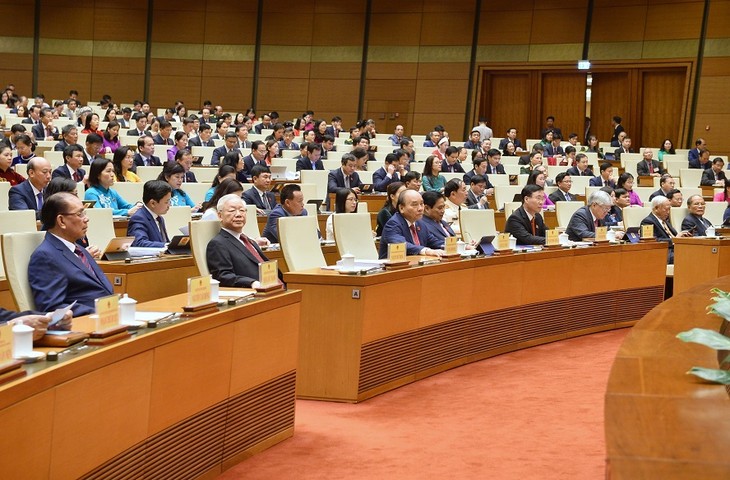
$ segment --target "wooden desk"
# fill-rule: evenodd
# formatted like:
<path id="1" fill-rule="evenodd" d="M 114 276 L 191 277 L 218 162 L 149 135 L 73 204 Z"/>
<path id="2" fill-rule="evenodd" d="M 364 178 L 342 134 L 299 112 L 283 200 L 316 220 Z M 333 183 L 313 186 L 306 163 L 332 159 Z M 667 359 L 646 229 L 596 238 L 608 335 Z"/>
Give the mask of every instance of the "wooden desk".
<path id="1" fill-rule="evenodd" d="M 654 177 L 652 176 L 646 175 L 648 176 L 638 176 L 637 179 L 637 186 L 642 187 L 653 187 L 654 185 Z"/>
<path id="2" fill-rule="evenodd" d="M 119 262 L 99 261 L 98 264 L 113 286 L 115 293 L 122 294 L 126 293 L 132 298 L 140 302 L 148 301 L 187 292 L 187 278 L 199 275 L 198 270 L 191 256 L 166 256 L 159 259 L 136 261 L 131 263 Z"/>
<path id="3" fill-rule="evenodd" d="M 674 241 L 674 295 L 680 293 L 696 285 L 730 274 L 730 238 L 718 239 L 711 239 L 703 237 L 694 237 L 688 238 L 676 237 Z"/>
<path id="4" fill-rule="evenodd" d="M 0 441 L 0 462 L 3 478 L 213 478 L 227 468 L 293 435 L 298 327 L 301 293 L 289 292 L 169 326 L 143 332 L 132 339 L 102 348 L 95 348 L 51 366 L 44 362 L 27 366 L 33 374 L 0 387 L 0 422 L 4 429 Z M 184 298 L 180 296 L 140 305 L 143 310 L 179 311 Z"/>
<path id="5" fill-rule="evenodd" d="M 586 249 L 559 250 L 459 261 L 363 276 L 345 276 L 332 271 L 315 270 L 285 274 L 289 288 L 303 291 L 297 395 L 301 398 L 356 402 L 453 367 L 502 353 L 583 334 L 630 325 L 662 300 L 665 280 L 666 244 L 648 243 L 636 245 L 603 246 Z M 610 265 L 614 270 L 631 272 L 617 281 L 605 276 L 596 276 L 595 265 Z M 575 308 L 582 305 L 602 306 L 593 309 Z"/>
<path id="6" fill-rule="evenodd" d="M 9 282 L 4 278 L 0 280 L 0 307 L 11 310 L 17 310 L 17 306 L 14 301 L 11 293 L 9 289 Z"/>
<path id="7" fill-rule="evenodd" d="M 717 286 L 725 290 L 730 289 L 730 277 L 724 277 L 691 288 L 659 305 L 636 324 L 620 347 L 609 377 L 605 407 L 605 422 L 607 457 L 607 478 L 614 480 L 654 479 L 717 480 L 730 478 L 730 458 L 727 453 L 730 442 L 730 401 L 725 387 L 706 383 L 696 377 L 684 374 L 693 366 L 718 368 L 718 353 L 710 349 L 694 344 L 686 344 L 676 338 L 677 333 L 696 327 L 719 330 L 723 322 L 718 316 L 706 314 L 705 308 L 710 302 L 710 287 Z"/>

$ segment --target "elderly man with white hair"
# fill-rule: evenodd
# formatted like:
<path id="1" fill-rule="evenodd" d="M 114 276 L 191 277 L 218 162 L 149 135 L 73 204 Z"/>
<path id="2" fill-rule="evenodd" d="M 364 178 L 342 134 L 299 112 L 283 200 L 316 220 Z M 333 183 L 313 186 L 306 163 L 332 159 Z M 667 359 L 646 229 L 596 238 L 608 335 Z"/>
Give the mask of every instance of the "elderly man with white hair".
<path id="1" fill-rule="evenodd" d="M 259 287 L 259 264 L 269 260 L 260 249 L 259 243 L 269 243 L 266 239 L 255 240 L 248 237 L 242 232 L 246 222 L 247 208 L 245 203 L 238 194 L 229 194 L 222 197 L 217 204 L 217 209 L 221 224 L 221 231 L 207 244 L 206 257 L 209 270 L 214 279 L 218 280 L 221 286 L 255 288 Z"/>
<path id="2" fill-rule="evenodd" d="M 652 213 L 651 213 L 641 221 L 641 225 L 652 225 L 654 228 L 654 236 L 657 241 L 667 242 L 669 245 L 668 256 L 667 260 L 668 264 L 673 264 L 673 238 L 678 236 L 683 237 L 688 237 L 693 235 L 687 231 L 677 232 L 671 224 L 669 218 L 671 209 L 671 205 L 669 199 L 663 196 L 657 196 L 651 200 Z"/>
<path id="3" fill-rule="evenodd" d="M 611 209 L 613 202 L 609 194 L 600 190 L 592 193 L 588 199 L 587 205 L 578 209 L 572 216 L 566 229 L 566 233 L 568 234 L 571 241 L 580 241 L 584 239 L 595 238 L 596 227 L 605 226 L 604 219 Z M 621 239 L 623 236 L 623 232 L 616 232 L 616 239 Z"/>

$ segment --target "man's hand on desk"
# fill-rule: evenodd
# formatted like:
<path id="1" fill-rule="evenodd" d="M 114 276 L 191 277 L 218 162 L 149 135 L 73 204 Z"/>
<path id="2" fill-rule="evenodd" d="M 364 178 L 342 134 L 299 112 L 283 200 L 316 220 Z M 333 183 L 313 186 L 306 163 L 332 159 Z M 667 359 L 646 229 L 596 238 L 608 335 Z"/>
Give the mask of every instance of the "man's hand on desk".
<path id="1" fill-rule="evenodd" d="M 430 256 L 435 256 L 440 257 L 444 255 L 446 251 L 439 249 L 437 249 L 425 248 L 422 252 L 423 255 Z"/>
<path id="2" fill-rule="evenodd" d="M 89 254 L 95 259 L 100 259 L 102 255 L 101 251 L 98 247 L 93 245 L 89 245 L 86 249 Z"/>
<path id="3" fill-rule="evenodd" d="M 44 336 L 48 329 L 48 325 L 51 319 L 51 313 L 44 315 L 27 315 L 15 318 L 9 322 L 11 324 L 22 323 L 33 328 L 33 341 L 38 340 Z M 63 319 L 53 326 L 53 329 L 58 330 L 70 330 L 72 325 L 72 317 L 73 313 L 70 309 L 66 314 Z"/>
<path id="4" fill-rule="evenodd" d="M 254 241 L 261 247 L 270 245 L 270 241 L 265 237 L 259 237 Z"/>

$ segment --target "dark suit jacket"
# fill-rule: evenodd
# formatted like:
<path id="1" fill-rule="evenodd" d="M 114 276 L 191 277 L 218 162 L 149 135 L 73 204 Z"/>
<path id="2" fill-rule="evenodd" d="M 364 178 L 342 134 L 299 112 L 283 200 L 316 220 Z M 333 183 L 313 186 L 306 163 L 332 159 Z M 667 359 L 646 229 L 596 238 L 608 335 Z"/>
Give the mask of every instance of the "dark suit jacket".
<path id="1" fill-rule="evenodd" d="M 586 168 L 582 173 L 578 170 L 577 165 L 566 170 L 566 173 L 571 176 L 589 176 L 594 177 L 594 175 L 590 167 Z"/>
<path id="2" fill-rule="evenodd" d="M 653 160 L 650 168 L 645 160 L 641 160 L 641 161 L 637 163 L 636 171 L 638 176 L 647 176 L 653 173 L 657 173 L 663 174 L 667 172 L 661 168 L 661 166 L 657 160 Z"/>
<path id="3" fill-rule="evenodd" d="M 558 155 L 563 155 L 565 154 L 563 149 L 561 146 L 555 147 L 551 144 L 546 146 L 544 152 L 544 156 L 549 157 L 550 157 Z"/>
<path id="4" fill-rule="evenodd" d="M 624 153 L 623 149 L 621 146 L 614 151 L 614 155 L 616 160 L 620 160 L 622 153 Z M 629 151 L 625 153 L 634 153 L 633 150 L 634 149 L 629 149 Z"/>
<path id="5" fill-rule="evenodd" d="M 133 236 L 135 239 L 132 245 L 136 247 L 163 247 L 166 242 L 158 226 L 157 222 L 146 208 L 142 207 L 133 215 L 129 219 L 127 231 L 127 236 Z"/>
<path id="6" fill-rule="evenodd" d="M 715 181 L 715 176 L 714 172 L 711 168 L 703 171 L 701 181 L 701 185 L 709 186 L 714 185 Z M 725 181 L 726 177 L 724 171 L 721 170 L 718 174 L 719 180 Z"/>
<path id="7" fill-rule="evenodd" d="M 47 135 L 45 126 L 41 123 L 33 126 L 31 130 L 37 142 L 38 140 L 44 140 Z M 57 140 L 59 137 L 59 133 L 57 128 L 53 127 L 52 131 L 54 140 Z"/>
<path id="8" fill-rule="evenodd" d="M 38 124 L 29 117 L 21 121 L 22 124 L 28 124 L 35 125 Z"/>
<path id="9" fill-rule="evenodd" d="M 570 199 L 566 198 L 565 193 L 561 190 L 559 189 L 549 195 L 549 199 L 554 203 L 556 203 L 560 201 L 575 201 L 576 197 L 572 194 Z"/>
<path id="10" fill-rule="evenodd" d="M 42 315 L 45 313 L 39 312 L 30 311 L 20 312 L 16 312 L 2 308 L 0 308 L 0 324 L 4 324 L 16 318 L 26 315 L 31 315 L 33 314 Z"/>
<path id="11" fill-rule="evenodd" d="M 445 238 L 448 236 L 456 236 L 451 227 L 443 220 L 439 223 L 429 217 L 424 215 L 421 220 L 423 225 L 428 230 L 428 243 L 426 246 L 433 249 L 443 249 L 445 245 Z"/>
<path id="12" fill-rule="evenodd" d="M 689 168 L 700 169 L 710 169 L 712 164 L 712 162 L 708 160 L 705 164 L 700 164 L 699 159 L 700 158 L 689 159 L 688 166 Z"/>
<path id="13" fill-rule="evenodd" d="M 614 129 L 613 135 L 611 139 L 611 145 L 614 146 L 619 146 L 618 141 L 618 135 L 622 132 L 624 131 L 624 127 L 620 124 L 618 124 Z"/>
<path id="14" fill-rule="evenodd" d="M 174 141 L 169 136 L 166 142 L 159 133 L 151 138 L 153 138 L 153 140 L 154 144 L 159 145 L 174 145 Z"/>
<path id="15" fill-rule="evenodd" d="M 445 160 L 442 163 L 442 173 L 465 173 L 465 171 L 462 166 L 458 161 L 451 165 Z"/>
<path id="16" fill-rule="evenodd" d="M 387 178 L 387 173 L 384 167 L 381 167 L 373 173 L 373 184 L 376 191 L 386 192 L 389 184 L 393 182 L 400 182 L 400 177 L 397 171 L 393 173 L 391 178 Z"/>
<path id="17" fill-rule="evenodd" d="M 60 151 L 62 152 L 69 144 L 64 140 L 60 140 L 53 148 L 54 151 Z"/>
<path id="18" fill-rule="evenodd" d="M 697 163 L 697 165 L 699 165 L 699 161 L 700 151 L 698 148 L 692 148 L 688 153 L 688 160 L 690 164 L 690 168 L 700 168 L 698 167 L 692 167 L 692 165 L 693 161 Z"/>
<path id="19" fill-rule="evenodd" d="M 505 137 L 500 142 L 499 146 L 499 150 L 504 150 L 508 142 L 509 143 L 510 142 L 509 138 Z M 511 142 L 514 144 L 516 150 L 517 149 L 523 147 L 519 139 L 515 139 L 515 140 Z"/>
<path id="20" fill-rule="evenodd" d="M 597 176 L 589 180 L 589 185 L 592 186 L 602 187 L 604 186 L 603 181 L 603 179 L 599 176 Z M 607 185 L 611 187 L 611 188 L 615 188 L 615 183 L 613 180 L 609 180 Z"/>
<path id="21" fill-rule="evenodd" d="M 270 207 L 266 207 L 261 198 L 258 191 L 254 188 L 250 188 L 243 193 L 243 198 L 246 203 L 250 205 L 256 205 L 257 208 L 263 210 L 271 210 L 275 208 L 277 204 L 275 196 L 272 192 L 264 192 L 269 201 Z"/>
<path id="22" fill-rule="evenodd" d="M 136 128 L 128 130 L 127 135 L 130 136 L 142 136 L 149 135 L 150 132 L 146 130 L 143 130 L 141 134 L 140 133 L 137 129 L 138 128 Z"/>
<path id="23" fill-rule="evenodd" d="M 273 243 L 279 243 L 278 230 L 278 219 L 282 217 L 287 217 L 291 215 L 279 204 L 269 213 L 268 219 L 265 227 L 261 235 Z M 300 216 L 306 216 L 308 211 L 304 208 Z"/>
<path id="24" fill-rule="evenodd" d="M 187 183 L 197 183 L 197 180 L 193 172 L 191 171 L 187 171 L 185 174 L 185 180 L 183 180 Z"/>
<path id="25" fill-rule="evenodd" d="M 226 145 L 215 148 L 213 151 L 211 159 L 211 164 L 214 165 L 219 165 L 220 163 L 220 159 L 224 157 L 228 152 Z M 232 150 L 236 150 L 235 148 Z"/>
<path id="26" fill-rule="evenodd" d="M 641 221 L 641 225 L 654 225 L 654 235 L 657 241 L 667 242 L 669 245 L 667 259 L 668 264 L 673 264 L 673 239 L 667 234 L 658 218 L 653 213 L 650 214 Z M 665 222 L 672 235 L 676 236 L 676 231 L 672 226 L 668 218 Z"/>
<path id="27" fill-rule="evenodd" d="M 505 174 L 504 166 L 500 163 L 495 167 L 496 169 L 496 173 L 499 174 Z M 491 165 L 488 165 L 487 170 L 487 174 L 493 174 L 492 167 Z"/>
<path id="28" fill-rule="evenodd" d="M 543 219 L 539 213 L 535 215 L 536 233 L 534 236 L 532 233 L 532 226 L 526 211 L 524 210 L 524 206 L 521 206 L 513 212 L 507 220 L 505 227 L 505 232 L 509 233 L 517 239 L 517 244 L 522 245 L 544 245 L 546 241 L 546 231 Z"/>
<path id="29" fill-rule="evenodd" d="M 259 164 L 267 167 L 265 160 L 258 161 L 250 154 L 243 158 L 245 174 L 249 177 L 251 176 L 251 171 L 255 165 Z"/>
<path id="30" fill-rule="evenodd" d="M 28 269 L 28 277 L 31 289 L 33 293 L 37 309 L 41 311 L 51 311 L 77 300 L 77 304 L 73 309 L 74 317 L 94 313 L 94 299 L 113 294 L 112 286 L 94 260 L 85 249 L 81 249 L 94 273 L 90 272 L 78 257 L 57 238 L 50 233 L 46 233 L 45 239 L 30 257 Z"/>
<path id="31" fill-rule="evenodd" d="M 468 186 L 471 184 L 471 180 L 476 174 L 476 173 L 472 168 L 472 170 L 464 174 L 463 179 L 464 183 Z M 486 174 L 482 175 L 486 180 L 486 187 L 487 189 L 494 188 L 494 187 L 489 180 L 488 175 L 485 173 Z"/>
<path id="32" fill-rule="evenodd" d="M 282 140 L 278 142 L 278 144 L 280 151 L 283 150 L 299 150 L 299 144 L 296 143 L 292 141 L 292 142 L 288 148 L 286 144 L 286 143 Z"/>
<path id="33" fill-rule="evenodd" d="M 585 238 L 595 238 L 595 226 L 592 215 L 588 206 L 584 206 L 577 210 L 572 216 L 566 229 L 566 233 L 568 234 L 571 241 L 581 241 Z M 599 226 L 605 226 L 603 220 L 599 220 Z"/>
<path id="34" fill-rule="evenodd" d="M 337 189 L 341 188 L 345 188 L 345 182 L 344 175 L 341 168 L 339 168 L 330 171 L 328 177 L 328 193 L 336 193 Z M 350 188 L 361 188 L 363 184 L 360 180 L 357 172 L 353 172 L 350 176 Z"/>
<path id="35" fill-rule="evenodd" d="M 252 283 L 259 280 L 258 260 L 254 256 L 239 240 L 226 231 L 222 230 L 208 244 L 206 252 L 207 265 L 213 278 L 219 281 L 222 287 L 250 287 Z M 255 242 L 250 242 L 264 261 L 269 261 Z"/>
<path id="36" fill-rule="evenodd" d="M 311 161 L 307 158 L 299 158 L 296 162 L 296 171 L 305 170 L 312 170 L 312 165 Z M 315 164 L 316 166 L 316 170 L 325 170 L 323 163 L 320 158 Z"/>
<path id="37" fill-rule="evenodd" d="M 141 154 L 137 153 L 136 153 L 134 157 L 134 164 L 137 166 L 145 166 L 144 160 L 142 158 Z M 153 155 L 149 160 L 150 160 L 150 166 L 162 166 L 162 162 L 160 161 L 159 157 Z"/>
<path id="38" fill-rule="evenodd" d="M 659 189 L 651 194 L 649 198 L 649 201 L 658 196 L 666 196 L 665 192 L 660 188 L 661 189 Z"/>
<path id="39" fill-rule="evenodd" d="M 206 142 L 202 142 L 202 141 L 199 136 L 198 136 L 191 138 L 188 143 L 189 146 L 206 146 L 211 147 L 215 146 L 215 143 L 210 139 Z"/>
<path id="40" fill-rule="evenodd" d="M 33 192 L 30 179 L 10 188 L 9 193 L 9 210 L 36 210 L 36 219 L 40 219 L 40 213 L 37 209 L 37 200 Z"/>
<path id="41" fill-rule="evenodd" d="M 55 169 L 52 173 L 52 178 L 60 177 L 65 178 L 72 179 L 72 176 L 67 166 L 64 164 Z M 77 171 L 81 178 L 77 181 L 82 181 L 86 173 L 84 169 L 80 168 Z"/>
<path id="42" fill-rule="evenodd" d="M 681 230 L 686 230 L 688 231 L 695 227 L 693 234 L 693 236 L 706 236 L 706 229 L 711 226 L 711 222 L 703 217 L 700 217 L 692 214 L 688 214 L 683 220 L 681 226 Z"/>
<path id="43" fill-rule="evenodd" d="M 384 226 L 380 242 L 379 253 L 379 258 L 383 259 L 387 258 L 388 252 L 388 245 L 391 243 L 406 243 L 407 255 L 418 255 L 429 243 L 429 230 L 424 225 L 422 221 L 415 221 L 420 246 L 413 243 L 413 238 L 406 219 L 397 212 L 391 216 Z"/>

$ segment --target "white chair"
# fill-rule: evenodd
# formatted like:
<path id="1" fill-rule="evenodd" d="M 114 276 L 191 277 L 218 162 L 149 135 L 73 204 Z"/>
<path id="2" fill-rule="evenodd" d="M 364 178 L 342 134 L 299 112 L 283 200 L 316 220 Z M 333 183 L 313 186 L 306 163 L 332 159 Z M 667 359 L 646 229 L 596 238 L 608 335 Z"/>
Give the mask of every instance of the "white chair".
<path id="1" fill-rule="evenodd" d="M 447 182 L 453 179 L 462 180 L 463 182 L 463 178 L 464 174 L 462 173 L 456 172 L 450 173 L 452 172 L 442 172 L 440 175 L 444 177 L 446 182 Z"/>
<path id="2" fill-rule="evenodd" d="M 33 232 L 37 231 L 35 214 L 35 210 L 15 210 L 11 211 L 0 211 L 0 236 L 8 233 L 29 232 Z M 4 267 L 1 254 L 2 250 L 0 245 L 0 277 L 4 276 Z"/>
<path id="3" fill-rule="evenodd" d="M 686 202 L 690 197 L 694 195 L 698 195 L 702 196 L 702 188 L 700 187 L 693 188 L 687 187 L 688 188 L 683 187 L 679 190 L 681 190 L 683 198 L 683 200 L 686 204 Z"/>
<path id="4" fill-rule="evenodd" d="M 574 212 L 585 205 L 583 202 L 577 201 L 560 201 L 555 204 L 556 208 L 556 215 L 558 222 L 558 227 L 567 227 L 568 224 Z"/>
<path id="5" fill-rule="evenodd" d="M 347 254 L 354 255 L 356 259 L 377 260 L 378 255 L 372 235 L 371 221 L 369 213 L 352 213 L 346 214 L 342 213 L 340 214 L 334 214 L 333 221 L 335 240 L 340 256 Z"/>
<path id="6" fill-rule="evenodd" d="M 162 171 L 162 166 L 138 166 L 136 169 L 136 173 L 140 178 L 143 184 L 148 181 L 156 180 Z"/>
<path id="7" fill-rule="evenodd" d="M 168 235 L 170 239 L 175 236 L 181 234 L 180 229 L 182 227 L 186 227 L 191 220 L 191 208 L 187 206 L 175 206 L 170 208 L 164 216 L 165 224 Z"/>
<path id="8" fill-rule="evenodd" d="M 324 197 L 320 198 L 318 195 L 318 188 L 316 184 L 312 183 L 301 183 L 299 184 L 305 203 L 311 200 L 324 200 Z"/>
<path id="9" fill-rule="evenodd" d="M 627 207 L 622 209 L 623 222 L 625 228 L 634 227 L 639 227 L 642 220 L 650 214 L 652 210 L 651 207 L 648 207 Z"/>
<path id="10" fill-rule="evenodd" d="M 211 183 L 185 183 L 182 188 L 184 192 L 188 194 L 188 195 L 196 205 L 201 204 L 205 201 L 205 196 L 207 192 L 211 187 Z"/>
<path id="11" fill-rule="evenodd" d="M 368 203 L 364 201 L 359 201 L 357 205 L 357 213 L 368 213 L 369 211 L 368 207 Z"/>
<path id="12" fill-rule="evenodd" d="M 587 176 L 571 176 L 572 183 L 570 193 L 576 195 L 580 195 L 585 193 L 585 189 L 590 186 L 590 179 L 593 177 Z"/>
<path id="13" fill-rule="evenodd" d="M 316 216 L 310 215 L 306 216 L 300 216 L 282 217 L 278 219 L 278 229 L 281 248 L 289 271 L 293 272 L 326 266 L 326 261 L 322 252 L 318 235 L 318 224 Z"/>
<path id="14" fill-rule="evenodd" d="M 189 227 L 191 246 L 191 251 L 200 275 L 209 275 L 209 270 L 207 264 L 207 257 L 206 252 L 208 243 L 217 235 L 221 228 L 219 220 L 201 220 L 189 222 Z"/>
<path id="15" fill-rule="evenodd" d="M 314 199 L 323 200 L 327 197 L 328 179 L 329 172 L 325 170 L 302 170 L 300 173 L 300 179 L 302 184 L 312 184 L 315 186 L 316 192 L 313 196 L 307 196 L 305 193 L 305 200 Z"/>
<path id="16" fill-rule="evenodd" d="M 216 147 L 202 146 L 192 146 L 191 152 L 194 157 L 199 157 L 202 159 L 201 162 L 202 165 L 211 165 L 212 154 Z"/>
<path id="17" fill-rule="evenodd" d="M 243 229 L 244 234 L 246 234 L 249 238 L 256 239 L 260 237 L 261 235 L 257 218 L 257 209 L 255 205 L 247 205 L 247 219 Z"/>
<path id="18" fill-rule="evenodd" d="M 670 214 L 670 221 L 675 230 L 680 231 L 682 222 L 688 214 L 688 207 L 671 207 Z"/>
<path id="19" fill-rule="evenodd" d="M 273 158 L 272 161 L 272 166 L 285 166 L 287 170 L 291 172 L 296 172 L 296 160 L 293 158 Z M 295 150 L 287 150 L 284 152 L 290 152 L 294 153 L 299 154 L 299 152 Z"/>
<path id="20" fill-rule="evenodd" d="M 361 171 L 357 172 L 361 182 L 364 184 L 372 184 L 373 182 L 373 173 L 378 170 L 374 168 L 374 164 L 373 166 L 369 166 L 369 168 L 373 168 L 373 170 L 367 171 Z"/>
<path id="21" fill-rule="evenodd" d="M 507 202 L 506 201 L 504 209 L 505 219 L 506 221 L 512 213 L 522 205 L 522 202 Z"/>
<path id="22" fill-rule="evenodd" d="M 669 174 L 676 178 L 679 178 L 681 173 L 681 169 L 688 168 L 688 161 L 686 157 L 682 160 L 668 160 L 667 157 L 674 156 L 676 155 L 664 155 L 664 164 L 666 169 Z"/>
<path id="23" fill-rule="evenodd" d="M 342 166 L 341 161 L 342 160 L 322 160 L 323 165 L 326 171 L 334 170 L 341 167 Z"/>
<path id="24" fill-rule="evenodd" d="M 7 211 L 9 208 L 9 191 L 11 187 L 10 182 L 0 182 L 0 211 Z"/>
<path id="25" fill-rule="evenodd" d="M 112 188 L 117 191 L 122 198 L 127 202 L 133 204 L 137 202 L 141 202 L 143 197 L 143 188 L 144 184 L 141 182 L 119 182 L 114 184 Z"/>
<path id="26" fill-rule="evenodd" d="M 63 151 L 55 151 L 51 150 L 44 153 L 43 157 L 51 163 L 54 169 L 58 167 L 60 162 L 61 166 L 64 162 L 63 155 Z"/>
<path id="27" fill-rule="evenodd" d="M 489 209 L 485 210 L 469 209 L 461 209 L 459 217 L 461 234 L 464 241 L 468 242 L 473 241 L 478 241 L 484 236 L 497 234 L 494 214 L 494 210 Z"/>
<path id="28" fill-rule="evenodd" d="M 212 167 L 192 167 L 191 170 L 194 174 L 198 183 L 205 183 L 210 185 L 216 177 L 218 172 L 218 168 Z"/>
<path id="29" fill-rule="evenodd" d="M 489 174 L 488 179 L 493 186 L 510 186 L 509 175 L 503 174 Z"/>
<path id="30" fill-rule="evenodd" d="M 87 234 L 89 244 L 97 247 L 102 250 L 106 248 L 110 240 L 116 237 L 113 220 L 112 210 L 107 208 L 88 208 L 85 213 L 89 219 Z"/>
<path id="31" fill-rule="evenodd" d="M 727 206 L 726 202 L 706 202 L 705 212 L 704 217 L 710 221 L 715 226 L 723 224 L 723 216 Z"/>
<path id="32" fill-rule="evenodd" d="M 704 171 L 703 169 L 697 169 L 682 168 L 680 171 L 680 178 L 683 185 L 689 187 L 699 187 L 701 182 L 702 175 Z"/>
<path id="33" fill-rule="evenodd" d="M 633 190 L 639 197 L 642 202 L 647 206 L 649 202 L 649 198 L 654 191 L 657 189 L 653 187 L 638 187 L 634 186 Z"/>
<path id="34" fill-rule="evenodd" d="M 19 311 L 35 310 L 35 303 L 28 279 L 28 266 L 30 257 L 35 250 L 44 240 L 45 232 L 17 232 L 2 235 L 2 254 L 7 278 L 11 292 Z"/>
<path id="35" fill-rule="evenodd" d="M 510 186 L 495 186 L 495 208 L 498 210 L 503 210 L 505 203 L 514 201 L 515 195 L 520 194 L 523 188 L 519 186 L 508 185 Z"/>

